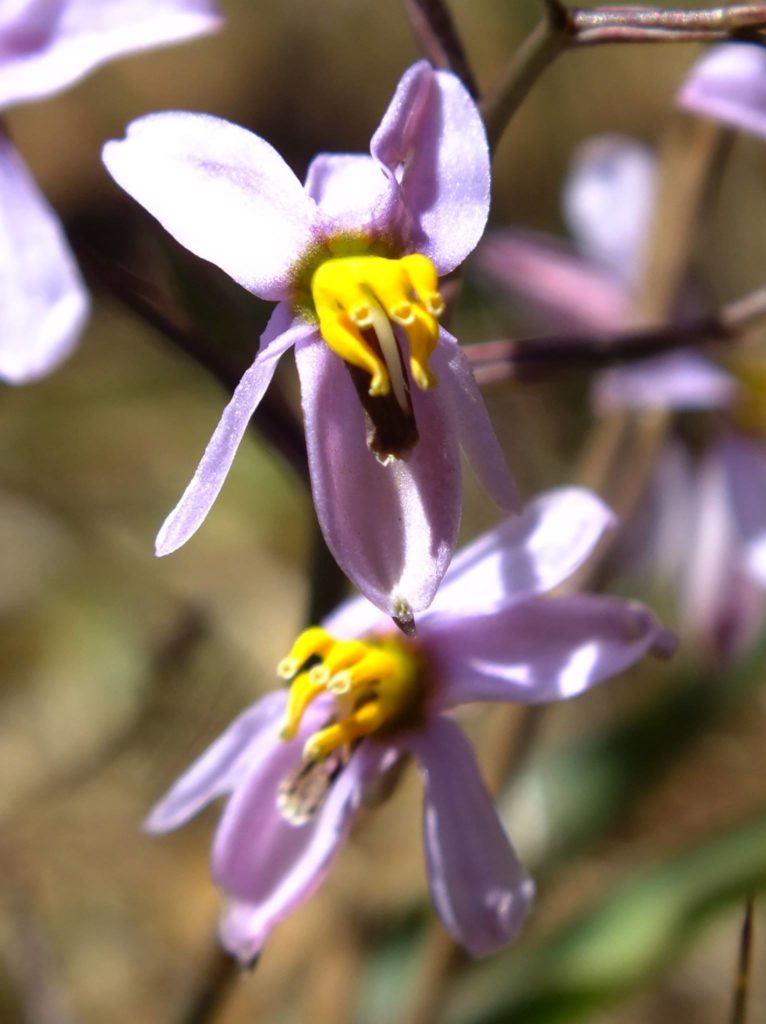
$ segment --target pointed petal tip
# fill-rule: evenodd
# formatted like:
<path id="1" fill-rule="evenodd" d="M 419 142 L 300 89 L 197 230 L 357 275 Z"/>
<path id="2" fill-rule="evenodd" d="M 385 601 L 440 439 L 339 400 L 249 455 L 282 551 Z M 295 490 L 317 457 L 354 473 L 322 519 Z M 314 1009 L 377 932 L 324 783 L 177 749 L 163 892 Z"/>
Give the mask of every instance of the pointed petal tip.
<path id="1" fill-rule="evenodd" d="M 415 636 L 417 632 L 417 628 L 413 609 L 409 602 L 403 598 L 399 598 L 394 601 L 391 613 L 391 617 L 394 623 L 401 632 L 406 636 L 411 638 Z"/>
<path id="2" fill-rule="evenodd" d="M 265 941 L 265 936 L 253 934 L 250 926 L 251 906 L 236 901 L 229 904 L 224 911 L 220 919 L 218 931 L 220 941 L 226 951 L 230 953 L 244 970 L 253 970 L 256 966 L 261 955 Z"/>
<path id="3" fill-rule="evenodd" d="M 489 894 L 486 903 L 496 916 L 496 933 L 490 936 L 485 929 L 480 935 L 474 936 L 463 934 L 459 940 L 473 959 L 482 959 L 494 954 L 518 938 L 533 907 L 536 895 L 536 884 L 530 876 L 525 875 L 513 890 L 498 890 Z"/>

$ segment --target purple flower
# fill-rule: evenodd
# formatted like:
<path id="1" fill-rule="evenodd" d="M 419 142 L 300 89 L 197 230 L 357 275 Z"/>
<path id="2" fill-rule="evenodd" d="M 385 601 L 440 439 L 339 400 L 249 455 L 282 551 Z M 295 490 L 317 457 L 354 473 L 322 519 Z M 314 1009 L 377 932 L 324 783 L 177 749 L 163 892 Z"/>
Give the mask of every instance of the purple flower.
<path id="1" fill-rule="evenodd" d="M 715 119 L 729 126 L 762 137 L 766 137 L 766 52 L 762 46 L 753 44 L 728 44 L 713 48 L 694 64 L 678 95 L 678 104 L 688 111 Z"/>
<path id="2" fill-rule="evenodd" d="M 639 545 L 640 570 L 663 578 L 677 589 L 681 623 L 699 648 L 720 661 L 730 661 L 754 639 L 763 621 L 766 585 L 766 454 L 759 444 L 729 429 L 710 444 L 702 456 L 694 459 L 681 443 L 673 440 L 664 447 L 648 496 L 633 523 L 634 532 L 645 534 Z"/>
<path id="3" fill-rule="evenodd" d="M 496 287 L 520 299 L 531 311 L 544 330 L 568 330 L 615 331 L 638 325 L 639 319 L 633 308 L 633 290 L 638 282 L 644 245 L 651 225 L 656 173 L 654 157 L 644 146 L 632 140 L 612 135 L 591 139 L 578 149 L 564 189 L 564 213 L 574 240 L 574 246 L 530 232 L 508 229 L 491 232 L 478 249 L 473 262 Z M 648 359 L 635 366 L 607 371 L 598 378 L 595 400 L 599 412 L 621 407 L 717 408 L 731 403 L 737 389 L 734 380 L 703 356 L 690 352 L 676 352 Z"/>
<path id="4" fill-rule="evenodd" d="M 558 585 L 582 563 L 612 519 L 599 499 L 580 489 L 565 489 L 542 496 L 524 513 L 475 541 L 456 557 L 431 607 L 420 619 L 417 641 L 404 637 L 370 604 L 361 598 L 345 603 L 323 625 L 303 632 L 277 670 L 291 688 L 269 694 L 240 716 L 175 784 L 149 815 L 146 826 L 152 833 L 175 829 L 217 796 L 229 795 L 213 846 L 213 874 L 229 901 L 221 925 L 222 942 L 245 963 L 257 955 L 273 926 L 313 893 L 322 881 L 362 806 L 370 802 L 382 775 L 408 754 L 417 760 L 425 784 L 423 830 L 432 900 L 449 933 L 475 956 L 485 956 L 515 937 L 530 907 L 534 889 L 511 846 L 481 780 L 470 745 L 449 714 L 462 704 L 479 701 L 551 702 L 572 697 L 629 666 L 649 652 L 669 654 L 674 642 L 644 606 L 612 598 L 587 596 L 547 599 L 539 596 Z"/>
<path id="5" fill-rule="evenodd" d="M 31 381 L 53 370 L 72 350 L 88 316 L 88 296 L 58 220 L 36 186 L 18 154 L 0 128 L 0 378 L 15 384 Z M 47 97 L 71 84 L 99 64 L 119 55 L 177 41 L 213 29 L 220 22 L 211 0 L 9 0 L 0 9 L 0 111 L 22 102 Z"/>
<path id="6" fill-rule="evenodd" d="M 157 553 L 164 556 L 182 545 L 200 526 L 219 492 L 248 423 L 272 377 L 280 355 L 295 345 L 315 506 L 324 535 L 338 563 L 372 602 L 405 623 L 430 603 L 454 551 L 461 510 L 459 447 L 463 448 L 491 496 L 506 509 L 516 500 L 512 482 L 464 353 L 437 321 L 443 306 L 436 278 L 454 269 L 476 245 L 486 222 L 489 203 L 489 153 L 479 111 L 458 79 L 421 61 L 406 71 L 371 142 L 371 155 L 321 154 L 311 163 L 304 188 L 269 143 L 242 128 L 210 116 L 162 112 L 131 123 L 125 140 L 106 145 L 103 156 L 110 173 L 186 247 L 214 263 L 259 297 L 280 301 L 261 340 L 260 350 L 225 411 L 192 481 L 157 537 Z"/>

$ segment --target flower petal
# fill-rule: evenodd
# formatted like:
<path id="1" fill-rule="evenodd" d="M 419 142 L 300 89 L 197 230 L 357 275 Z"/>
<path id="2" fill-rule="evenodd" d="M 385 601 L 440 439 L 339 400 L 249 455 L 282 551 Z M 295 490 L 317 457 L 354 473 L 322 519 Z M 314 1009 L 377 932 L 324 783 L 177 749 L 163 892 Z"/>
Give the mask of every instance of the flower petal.
<path id="1" fill-rule="evenodd" d="M 601 414 L 620 408 L 638 409 L 660 407 L 682 410 L 689 409 L 716 409 L 729 407 L 737 397 L 738 385 L 734 378 L 702 355 L 688 351 L 677 351 L 648 359 L 633 366 L 612 369 L 600 375 L 595 387 L 595 404 Z"/>
<path id="2" fill-rule="evenodd" d="M 662 628 L 650 611 L 639 603 L 608 597 L 580 596 L 568 598 L 532 598 L 493 613 L 472 617 L 428 620 L 427 640 L 429 656 L 440 684 L 436 705 L 440 710 L 475 701 L 513 701 L 528 704 L 544 703 L 571 698 L 624 670 L 650 652 L 663 656 L 671 654 L 675 645 L 674 636 Z M 427 636 L 425 624 L 420 636 Z"/>
<path id="3" fill-rule="evenodd" d="M 264 741 L 268 733 L 274 734 L 276 725 L 283 714 L 287 700 L 287 690 L 279 690 L 268 694 L 237 717 L 201 756 L 181 775 L 168 792 L 153 808 L 144 823 L 145 830 L 154 833 L 163 833 L 176 828 L 195 815 L 212 800 L 229 792 L 239 784 L 246 772 L 250 772 L 260 759 L 268 754 L 270 747 Z"/>
<path id="4" fill-rule="evenodd" d="M 345 839 L 367 786 L 377 773 L 382 758 L 381 749 L 377 744 L 364 744 L 358 748 L 332 785 L 318 813 L 303 825 L 290 824 L 277 809 L 277 797 L 281 782 L 300 762 L 300 739 L 282 744 L 260 770 L 235 792 L 227 807 L 216 835 L 213 851 L 213 869 L 215 878 L 232 901 L 221 922 L 221 935 L 224 945 L 243 962 L 250 962 L 260 949 L 273 926 L 312 894 L 324 879 L 334 856 Z"/>
<path id="5" fill-rule="evenodd" d="M 337 562 L 359 590 L 376 606 L 391 616 L 406 616 L 406 608 L 418 611 L 429 605 L 448 565 L 456 542 L 461 510 L 461 487 L 458 448 L 440 387 L 424 393 L 413 387 L 412 399 L 420 437 L 410 453 L 384 467 L 367 448 L 365 423 L 360 401 L 344 363 L 320 341 L 298 345 L 296 353 L 315 506 L 326 541 Z"/>
<path id="6" fill-rule="evenodd" d="M 175 238 L 195 254 L 214 263 L 250 291 L 267 300 L 284 298 L 299 264 L 320 240 L 319 210 L 283 159 L 265 140 L 230 122 L 202 114 L 167 112 L 148 115 L 129 124 L 125 140 L 108 142 L 103 151 L 104 164 L 118 183 L 164 225 Z"/>
<path id="7" fill-rule="evenodd" d="M 519 509 L 520 499 L 476 381 L 469 361 L 454 337 L 442 328 L 439 343 L 432 356 L 431 365 L 439 383 L 444 389 L 451 416 L 456 426 L 460 443 L 477 477 L 492 499 L 505 511 L 515 511 Z"/>
<path id="8" fill-rule="evenodd" d="M 183 40 L 214 30 L 223 22 L 213 0 L 112 0 L 95 4 L 92 0 L 28 0 L 10 13 L 3 12 L 0 34 L 0 109 L 16 103 L 49 95 L 70 85 L 98 65 L 121 55 Z"/>
<path id="9" fill-rule="evenodd" d="M 578 256 L 558 240 L 531 232 L 504 229 L 492 232 L 481 242 L 471 261 L 472 266 L 479 270 L 492 285 L 531 308 L 530 312 L 544 329 L 613 331 L 625 328 L 632 320 L 629 295 L 616 276 L 603 268 Z"/>
<path id="10" fill-rule="evenodd" d="M 761 445 L 748 438 L 731 432 L 723 436 L 708 458 L 718 464 L 725 477 L 731 512 L 734 518 L 732 528 L 738 543 L 742 548 L 742 566 L 757 586 L 766 589 L 766 453 Z"/>
<path id="11" fill-rule="evenodd" d="M 165 520 L 157 536 L 155 548 L 157 556 L 167 555 L 183 545 L 196 531 L 204 520 L 219 493 L 249 422 L 273 376 L 278 360 L 285 351 L 298 341 L 312 334 L 315 329 L 312 325 L 293 320 L 285 305 L 276 308 L 262 337 L 259 352 L 252 366 L 246 371 L 224 411 L 193 477 L 177 505 Z"/>
<path id="12" fill-rule="evenodd" d="M 656 184 L 656 167 L 654 158 L 647 148 L 631 139 L 613 135 L 604 135 L 588 140 L 577 150 L 564 190 L 564 212 L 571 231 L 584 255 L 611 272 L 626 286 L 632 285 L 641 269 L 642 250 L 650 224 Z"/>
<path id="13" fill-rule="evenodd" d="M 484 125 L 476 105 L 459 79 L 452 72 L 436 71 L 425 61 L 419 61 L 402 76 L 391 102 L 371 142 L 371 153 L 400 182 L 405 203 L 413 219 L 412 249 L 429 256 L 441 276 L 458 266 L 477 244 L 486 224 L 490 197 L 490 158 Z"/>
<path id="14" fill-rule="evenodd" d="M 723 122 L 728 125 L 762 137 L 766 136 L 766 52 L 760 45 L 728 44 L 713 48 L 694 64 L 679 93 L 677 101 L 682 108 Z"/>
<path id="15" fill-rule="evenodd" d="M 532 595 L 548 591 L 570 576 L 588 556 L 606 529 L 613 524 L 613 515 L 596 495 L 583 488 L 562 488 L 545 493 L 529 504 L 521 516 L 508 519 L 461 550 L 454 560 L 429 613 L 453 616 L 474 615 L 518 602 Z"/>
<path id="16" fill-rule="evenodd" d="M 406 742 L 420 763 L 425 785 L 424 814 L 424 836 L 431 894 L 434 905 L 449 933 L 475 957 L 487 956 L 516 937 L 530 909 L 534 894 L 534 885 L 517 858 L 482 780 L 470 745 L 457 726 L 444 718 L 437 717 L 421 732 L 412 735 Z"/>
<path id="17" fill-rule="evenodd" d="M 756 585 L 747 575 L 746 531 L 741 514 L 747 521 L 751 512 L 757 516 L 758 471 L 747 453 L 720 443 L 713 446 L 700 461 L 696 471 L 694 499 L 685 527 L 685 556 L 681 567 L 679 591 L 680 618 L 698 646 L 708 654 L 723 660 L 731 660 L 755 634 L 762 619 Z M 745 502 L 737 508 L 738 496 Z"/>
<path id="18" fill-rule="evenodd" d="M 89 309 L 89 300 L 59 221 L 40 192 L 20 158 L 4 135 L 0 134 L 0 378 L 14 384 L 29 382 L 47 374 L 70 354 L 86 321 Z"/>
<path id="19" fill-rule="evenodd" d="M 344 601 L 328 616 L 322 622 L 322 626 L 334 637 L 341 639 L 354 639 L 376 632 L 384 632 L 390 628 L 390 619 L 364 597 L 356 596 Z"/>
<path id="20" fill-rule="evenodd" d="M 320 154 L 312 160 L 307 173 L 305 190 L 317 203 L 329 230 L 331 245 L 333 232 L 346 232 L 354 235 L 369 233 L 378 237 L 395 236 L 403 215 L 401 191 L 396 180 L 386 174 L 378 162 L 367 154 Z"/>

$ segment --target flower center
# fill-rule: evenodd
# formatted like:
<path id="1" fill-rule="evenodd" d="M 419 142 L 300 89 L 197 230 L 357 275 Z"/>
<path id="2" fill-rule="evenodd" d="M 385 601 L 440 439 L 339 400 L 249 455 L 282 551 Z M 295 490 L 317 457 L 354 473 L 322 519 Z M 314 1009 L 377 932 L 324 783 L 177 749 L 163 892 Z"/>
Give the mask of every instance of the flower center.
<path id="1" fill-rule="evenodd" d="M 370 374 L 369 396 L 386 396 L 392 391 L 402 409 L 408 409 L 407 388 L 395 332 L 398 328 L 406 337 L 409 348 L 409 364 L 412 377 L 418 387 L 426 391 L 437 383 L 429 367 L 429 360 L 438 340 L 438 318 L 444 310 L 444 302 L 438 290 L 437 272 L 432 262 L 423 255 L 413 254 L 397 260 L 374 256 L 353 256 L 330 258 L 318 267 L 311 280 L 311 289 L 321 334 L 330 349 L 350 364 Z"/>
<path id="2" fill-rule="evenodd" d="M 304 746 L 303 755 L 306 762 L 322 761 L 337 753 L 346 754 L 357 740 L 400 724 L 418 713 L 423 695 L 423 677 L 421 660 L 412 644 L 394 635 L 367 640 L 337 640 L 320 627 L 313 627 L 300 634 L 287 657 L 280 662 L 277 671 L 281 678 L 292 681 L 280 736 L 285 740 L 294 739 L 308 705 L 323 693 L 332 694 L 334 712 L 325 726 L 310 736 Z M 311 668 L 305 668 L 310 659 L 315 661 Z"/>

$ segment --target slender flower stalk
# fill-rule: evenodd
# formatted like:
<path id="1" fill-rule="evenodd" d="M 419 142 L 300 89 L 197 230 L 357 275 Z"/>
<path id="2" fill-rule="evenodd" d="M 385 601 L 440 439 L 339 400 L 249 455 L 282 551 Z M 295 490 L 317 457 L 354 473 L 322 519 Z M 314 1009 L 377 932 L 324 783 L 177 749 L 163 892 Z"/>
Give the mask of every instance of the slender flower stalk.
<path id="1" fill-rule="evenodd" d="M 480 777 L 471 748 L 450 713 L 461 705 L 479 701 L 512 701 L 535 705 L 570 698 L 626 668 L 648 653 L 669 654 L 675 641 L 644 607 L 633 602 L 595 596 L 549 599 L 542 597 L 580 566 L 612 520 L 607 508 L 587 491 L 569 489 L 545 494 L 523 514 L 478 539 L 456 557 L 433 604 L 421 618 L 417 641 L 404 637 L 368 602 L 360 597 L 343 605 L 320 626 L 303 631 L 277 669 L 290 686 L 267 695 L 245 712 L 178 781 L 148 816 L 147 829 L 160 833 L 179 826 L 217 796 L 230 795 L 213 846 L 213 874 L 229 901 L 220 926 L 223 944 L 245 964 L 257 955 L 273 926 L 314 892 L 363 808 L 370 806 L 392 768 L 410 755 L 418 762 L 425 786 L 423 829 L 432 900 L 448 932 L 474 956 L 485 956 L 515 938 L 529 910 L 534 888 L 510 845 Z"/>
<path id="2" fill-rule="evenodd" d="M 460 447 L 464 450 L 489 494 L 506 510 L 515 504 L 515 491 L 465 354 L 438 321 L 444 306 L 437 279 L 459 265 L 481 237 L 489 210 L 489 156 L 483 125 L 475 104 L 458 78 L 421 61 L 406 71 L 371 142 L 370 154 L 321 154 L 311 163 L 304 188 L 268 142 L 232 124 L 204 115 L 160 112 L 130 124 L 125 140 L 106 145 L 103 159 L 115 179 L 189 249 L 213 262 L 259 297 L 278 301 L 257 356 L 223 414 L 194 477 L 157 537 L 157 553 L 164 556 L 181 546 L 199 528 L 221 488 L 249 420 L 269 384 L 281 354 L 295 346 L 315 507 L 327 542 L 336 559 L 360 590 L 408 631 L 414 628 L 413 613 L 429 606 L 454 550 L 461 512 Z"/>
<path id="3" fill-rule="evenodd" d="M 0 378 L 12 384 L 26 383 L 46 375 L 71 353 L 88 317 L 89 299 L 59 220 L 43 196 L 4 131 L 0 127 Z M 221 22 L 212 0 L 52 0 L 48 2 L 5 3 L 0 10 L 0 111 L 59 92 L 102 63 L 122 55 L 180 41 L 214 30 Z"/>

